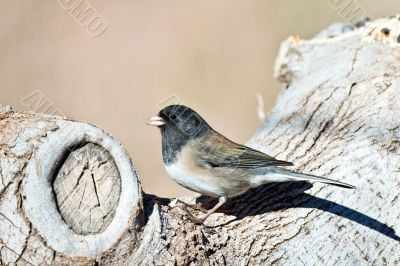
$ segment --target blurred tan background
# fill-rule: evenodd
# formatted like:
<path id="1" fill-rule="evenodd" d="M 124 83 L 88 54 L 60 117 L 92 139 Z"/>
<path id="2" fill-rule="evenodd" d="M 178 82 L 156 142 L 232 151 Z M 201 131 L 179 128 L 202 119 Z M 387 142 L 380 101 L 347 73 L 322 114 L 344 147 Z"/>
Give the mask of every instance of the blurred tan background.
<path id="1" fill-rule="evenodd" d="M 111 133 L 129 152 L 138 170 L 144 189 L 161 196 L 176 196 L 193 194 L 174 183 L 166 174 L 162 164 L 160 135 L 156 128 L 146 126 L 145 122 L 148 117 L 158 112 L 160 103 L 171 97 L 194 108 L 207 119 L 212 126 L 235 141 L 244 143 L 252 136 L 259 124 L 256 112 L 256 93 L 262 93 L 267 110 L 272 106 L 281 85 L 272 77 L 273 64 L 281 41 L 292 35 L 309 38 L 331 23 L 345 20 L 337 11 L 330 6 L 328 0 L 240 1 L 225 0 L 217 1 L 117 1 L 95 0 L 87 1 L 107 22 L 107 27 L 101 35 L 93 37 L 62 4 L 72 0 L 44 0 L 38 1 L 0 0 L 0 103 L 12 105 L 16 110 L 26 110 L 27 106 L 20 101 L 38 90 L 52 103 L 47 112 L 59 110 L 67 116 L 95 124 Z M 389 16 L 399 11 L 400 4 L 398 0 L 389 1 L 361 0 L 357 2 L 372 17 Z"/>

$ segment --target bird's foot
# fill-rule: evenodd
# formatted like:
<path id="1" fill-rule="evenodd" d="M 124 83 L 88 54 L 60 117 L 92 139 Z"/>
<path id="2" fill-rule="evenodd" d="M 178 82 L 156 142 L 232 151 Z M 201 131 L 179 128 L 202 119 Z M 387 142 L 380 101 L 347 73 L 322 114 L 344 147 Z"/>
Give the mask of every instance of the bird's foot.
<path id="1" fill-rule="evenodd" d="M 203 224 L 206 219 L 212 214 L 221 206 L 226 202 L 227 198 L 222 196 L 219 200 L 218 204 L 215 205 L 212 209 L 208 210 L 204 209 L 201 205 L 200 203 L 196 204 L 190 204 L 178 199 L 175 199 L 173 204 L 172 205 L 170 204 L 171 207 L 175 206 L 176 203 L 180 203 L 183 210 L 187 213 L 190 220 L 196 224 Z M 187 209 L 187 207 L 204 212 L 204 214 L 197 217 L 193 216 Z"/>
<path id="2" fill-rule="evenodd" d="M 187 204 L 187 206 L 195 210 L 196 210 L 206 213 L 209 211 L 203 207 L 201 203 L 197 203 L 195 204 Z"/>
<path id="3" fill-rule="evenodd" d="M 204 223 L 208 216 L 206 218 L 205 215 L 196 216 L 198 217 L 191 215 L 193 214 L 188 213 L 188 217 L 190 221 L 191 220 L 194 223 L 198 225 L 202 225 Z"/>
<path id="4" fill-rule="evenodd" d="M 209 211 L 201 207 L 201 204 L 190 204 L 178 199 L 175 199 L 170 205 L 171 207 L 175 207 L 178 202 L 180 204 L 179 208 L 185 212 L 190 220 L 194 223 L 199 225 L 205 223 L 203 222 L 207 219 L 208 215 L 207 215 Z M 204 215 L 199 215 L 201 216 L 197 217 L 193 215 L 189 212 L 188 208 L 201 211 L 205 213 Z"/>
<path id="5" fill-rule="evenodd" d="M 176 202 L 181 204 L 185 206 L 186 207 L 190 208 L 194 210 L 200 211 L 204 213 L 207 213 L 208 211 L 207 209 L 203 208 L 201 203 L 192 204 L 184 202 L 184 201 L 177 199 L 176 198 Z"/>

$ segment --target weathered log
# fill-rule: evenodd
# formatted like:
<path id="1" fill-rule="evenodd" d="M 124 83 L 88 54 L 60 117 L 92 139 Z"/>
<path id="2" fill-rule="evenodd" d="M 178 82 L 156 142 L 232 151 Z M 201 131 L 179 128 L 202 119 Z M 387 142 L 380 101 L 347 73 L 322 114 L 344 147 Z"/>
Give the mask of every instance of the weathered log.
<path id="1" fill-rule="evenodd" d="M 195 225 L 188 217 L 186 211 L 198 212 L 173 201 L 146 194 L 142 191 L 133 166 L 126 152 L 113 138 L 94 126 L 60 117 L 29 113 L 18 113 L 3 105 L 0 110 L 0 263 L 26 265 L 66 264 L 75 265 L 99 264 L 110 265 L 153 265 L 218 264 L 239 265 L 254 264 L 305 265 L 318 264 L 364 265 L 371 264 L 395 265 L 400 263 L 400 173 L 400 93 L 400 46 L 398 42 L 400 31 L 400 20 L 396 18 L 373 21 L 345 33 L 341 25 L 332 27 L 308 41 L 292 37 L 283 43 L 276 63 L 275 76 L 286 84 L 275 106 L 258 131 L 248 144 L 280 159 L 294 162 L 296 170 L 332 178 L 358 186 L 354 191 L 319 184 L 299 183 L 269 184 L 232 199 L 217 213 L 211 216 L 204 225 Z"/>
<path id="2" fill-rule="evenodd" d="M 0 170 L 1 185 L 0 202 L 0 232 L 1 264 L 31 264 L 38 265 L 56 263 L 93 262 L 96 256 L 112 247 L 135 220 L 141 194 L 135 171 L 128 156 L 121 146 L 103 131 L 85 123 L 76 122 L 63 118 L 27 113 L 15 113 L 9 108 L 1 108 Z"/>

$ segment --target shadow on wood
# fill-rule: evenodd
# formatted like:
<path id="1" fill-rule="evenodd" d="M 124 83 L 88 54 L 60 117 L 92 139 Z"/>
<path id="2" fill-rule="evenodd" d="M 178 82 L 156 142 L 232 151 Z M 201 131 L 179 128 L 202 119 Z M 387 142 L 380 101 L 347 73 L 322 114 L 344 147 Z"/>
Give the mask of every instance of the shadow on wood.
<path id="1" fill-rule="evenodd" d="M 326 199 L 313 196 L 304 192 L 312 187 L 312 184 L 305 182 L 290 182 L 286 183 L 269 184 L 257 189 L 251 190 L 243 195 L 230 200 L 220 211 L 226 214 L 238 217 L 232 220 L 227 223 L 215 226 L 218 227 L 223 226 L 248 216 L 253 216 L 269 212 L 274 212 L 291 208 L 303 208 L 316 209 L 331 213 L 360 224 L 367 227 L 395 240 L 400 241 L 400 237 L 396 233 L 393 228 L 378 220 L 353 209 Z M 251 202 L 251 199 L 256 199 L 263 198 L 266 203 L 260 206 L 259 202 Z M 287 191 L 291 191 L 289 198 Z M 332 189 L 341 189 L 332 187 Z"/>

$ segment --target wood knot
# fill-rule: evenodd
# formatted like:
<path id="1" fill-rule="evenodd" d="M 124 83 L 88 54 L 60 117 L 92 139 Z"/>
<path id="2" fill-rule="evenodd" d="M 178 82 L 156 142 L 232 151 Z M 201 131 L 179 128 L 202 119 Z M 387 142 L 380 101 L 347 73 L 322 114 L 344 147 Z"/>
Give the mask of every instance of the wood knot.
<path id="1" fill-rule="evenodd" d="M 66 224 L 76 233 L 80 235 L 96 234 L 104 231 L 112 221 L 119 201 L 121 190 L 121 180 L 119 171 L 113 158 L 109 152 L 101 146 L 91 143 L 86 144 L 69 152 L 62 161 L 53 183 L 53 188 L 56 198 L 56 202 L 62 217 Z"/>

